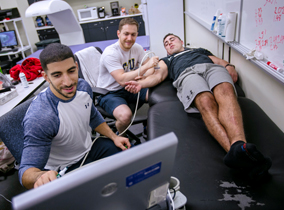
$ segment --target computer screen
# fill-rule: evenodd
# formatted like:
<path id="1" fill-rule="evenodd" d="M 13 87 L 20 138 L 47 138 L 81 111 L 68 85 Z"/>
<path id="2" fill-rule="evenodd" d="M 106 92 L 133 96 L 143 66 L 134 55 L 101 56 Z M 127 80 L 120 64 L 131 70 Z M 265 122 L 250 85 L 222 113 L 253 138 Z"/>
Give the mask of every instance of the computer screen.
<path id="1" fill-rule="evenodd" d="M 47 184 L 28 191 L 13 198 L 12 203 L 14 210 L 30 209 L 28 210 L 73 209 L 87 210 L 92 209 L 102 209 L 111 210 L 115 209 L 132 210 L 143 210 L 153 208 L 166 202 L 166 197 L 168 186 L 172 172 L 178 140 L 174 133 L 170 133 L 156 138 L 114 155 L 99 161 L 91 163 L 79 169 L 66 174 L 62 177 Z"/>
<path id="2" fill-rule="evenodd" d="M 15 32 L 14 30 L 10 30 L 12 31 L 8 31 L 0 32 L 0 40 L 3 48 L 4 47 L 13 48 L 13 47 L 18 45 L 18 44 Z"/>

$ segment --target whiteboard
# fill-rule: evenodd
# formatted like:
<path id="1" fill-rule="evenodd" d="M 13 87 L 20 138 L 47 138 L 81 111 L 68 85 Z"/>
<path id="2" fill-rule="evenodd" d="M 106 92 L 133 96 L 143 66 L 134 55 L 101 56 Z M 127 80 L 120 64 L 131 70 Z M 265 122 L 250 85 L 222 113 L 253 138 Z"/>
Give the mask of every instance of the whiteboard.
<path id="1" fill-rule="evenodd" d="M 241 6 L 241 0 L 187 0 L 186 3 L 186 12 L 187 12 L 197 17 L 199 22 L 203 22 L 204 24 L 203 25 L 210 30 L 213 18 L 218 9 L 220 9 L 222 14 L 223 13 L 227 15 L 230 12 L 235 12 L 238 14 L 237 18 L 237 22 L 236 31 L 238 32 L 239 25 L 239 21 Z M 236 36 L 236 40 L 238 41 L 238 36 Z"/>
<path id="2" fill-rule="evenodd" d="M 228 12 L 237 12 L 238 15 L 235 38 L 235 42 L 226 43 L 231 47 L 244 55 L 255 49 L 262 52 L 264 55 L 265 60 L 256 60 L 254 59 L 250 60 L 272 76 L 284 83 L 284 73 L 279 72 L 268 66 L 265 62 L 269 61 L 278 67 L 284 69 L 284 0 L 185 0 L 185 14 L 194 19 L 209 30 L 211 29 L 212 19 L 218 9 L 220 9 L 223 13 L 228 14 Z M 225 40 L 216 35 L 220 39 L 225 42 Z"/>
<path id="3" fill-rule="evenodd" d="M 283 67 L 284 57 L 284 0 L 243 0 L 243 6 L 241 22 L 240 39 L 240 44 L 250 49 L 255 49 L 261 51 L 267 58 L 270 61 L 279 67 Z"/>

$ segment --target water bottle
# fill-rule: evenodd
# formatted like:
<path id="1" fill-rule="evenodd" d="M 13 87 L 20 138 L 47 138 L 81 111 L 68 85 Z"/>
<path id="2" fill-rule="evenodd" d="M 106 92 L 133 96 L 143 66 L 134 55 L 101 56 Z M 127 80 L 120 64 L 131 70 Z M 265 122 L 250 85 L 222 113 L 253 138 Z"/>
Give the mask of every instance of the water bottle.
<path id="1" fill-rule="evenodd" d="M 19 75 L 22 85 L 26 88 L 28 87 L 28 83 L 25 75 L 22 71 Z"/>
<path id="2" fill-rule="evenodd" d="M 218 9 L 216 13 L 213 17 L 213 19 L 211 27 L 211 31 L 216 32 L 218 22 L 218 18 L 220 14 L 220 9 Z"/>
<path id="3" fill-rule="evenodd" d="M 48 16 L 45 17 L 46 25 L 48 26 L 52 26 L 52 24 L 48 17 Z"/>
<path id="4" fill-rule="evenodd" d="M 222 13 L 221 13 L 218 18 L 217 21 L 217 29 L 216 27 L 217 35 L 221 34 L 220 33 L 220 29 L 221 21 Z"/>
<path id="5" fill-rule="evenodd" d="M 36 17 L 37 27 L 41 27 L 44 26 L 44 22 L 42 17 L 40 16 L 38 16 Z"/>
<path id="6" fill-rule="evenodd" d="M 220 27 L 219 35 L 222 35 L 220 36 L 225 37 L 225 30 L 226 20 L 226 16 L 224 13 L 221 18 Z"/>

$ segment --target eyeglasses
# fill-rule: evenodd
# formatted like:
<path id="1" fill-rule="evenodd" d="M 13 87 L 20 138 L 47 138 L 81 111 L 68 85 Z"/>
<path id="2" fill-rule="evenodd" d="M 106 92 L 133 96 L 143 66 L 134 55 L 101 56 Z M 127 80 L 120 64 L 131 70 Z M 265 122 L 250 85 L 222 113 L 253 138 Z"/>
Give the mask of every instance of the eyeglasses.
<path id="1" fill-rule="evenodd" d="M 164 46 L 166 47 L 170 44 L 169 43 L 170 40 L 170 42 L 172 42 L 177 38 L 174 36 L 170 37 L 169 40 L 169 41 L 164 41 L 166 42 L 164 42 Z"/>

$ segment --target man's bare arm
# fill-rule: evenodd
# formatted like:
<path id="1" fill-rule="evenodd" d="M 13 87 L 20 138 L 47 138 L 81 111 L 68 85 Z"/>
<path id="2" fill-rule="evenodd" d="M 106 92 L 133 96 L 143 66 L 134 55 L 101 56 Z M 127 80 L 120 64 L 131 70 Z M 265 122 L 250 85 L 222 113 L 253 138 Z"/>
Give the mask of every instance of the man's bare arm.
<path id="1" fill-rule="evenodd" d="M 168 73 L 168 69 L 166 64 L 161 60 L 159 63 L 160 69 L 157 69 L 155 72 L 144 79 L 137 81 L 130 81 L 125 83 L 126 86 L 125 89 L 130 92 L 135 93 L 139 92 L 142 88 L 147 88 L 152 87 L 162 82 L 167 77 Z"/>
<path id="2" fill-rule="evenodd" d="M 116 71 L 111 72 L 111 74 L 118 83 L 122 86 L 124 86 L 126 81 L 127 82 L 133 80 L 138 76 L 138 72 L 141 76 L 145 74 L 147 70 L 152 68 L 158 64 L 159 60 L 157 56 L 155 56 L 148 60 L 148 62 L 144 63 L 141 67 L 140 71 L 139 73 L 139 69 L 133 70 L 135 71 L 126 72 L 122 69 L 114 70 Z"/>
<path id="3" fill-rule="evenodd" d="M 123 150 L 127 150 L 126 149 L 125 145 L 128 148 L 132 147 L 131 146 L 129 139 L 122 136 L 117 136 L 106 123 L 105 121 L 95 128 L 95 131 L 109 138 L 113 141 L 115 145 Z"/>
<path id="4" fill-rule="evenodd" d="M 233 80 L 234 84 L 238 79 L 238 75 L 234 67 L 232 66 L 227 66 L 226 68 L 231 76 Z M 218 58 L 214 56 L 209 56 L 209 58 L 214 62 L 212 63 L 217 64 L 225 67 L 228 63 L 229 64 L 228 62 L 222 59 Z"/>

